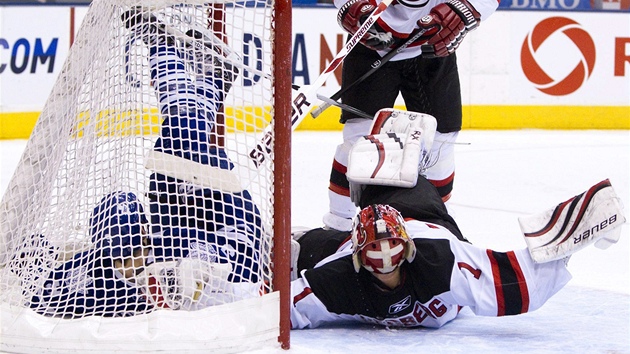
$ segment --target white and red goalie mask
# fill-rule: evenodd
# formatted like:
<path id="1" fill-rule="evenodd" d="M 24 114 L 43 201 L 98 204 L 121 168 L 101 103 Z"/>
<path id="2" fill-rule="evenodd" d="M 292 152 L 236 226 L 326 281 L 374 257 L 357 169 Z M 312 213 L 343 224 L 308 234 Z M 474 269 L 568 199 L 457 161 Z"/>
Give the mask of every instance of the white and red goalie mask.
<path id="1" fill-rule="evenodd" d="M 352 232 L 353 250 L 353 260 L 355 271 L 359 272 L 361 266 L 373 273 L 384 274 L 392 272 L 406 260 L 410 262 L 414 259 L 416 250 L 415 245 L 412 240 L 408 237 L 404 220 L 399 212 L 394 208 L 388 205 L 375 204 L 362 209 L 355 219 Z"/>

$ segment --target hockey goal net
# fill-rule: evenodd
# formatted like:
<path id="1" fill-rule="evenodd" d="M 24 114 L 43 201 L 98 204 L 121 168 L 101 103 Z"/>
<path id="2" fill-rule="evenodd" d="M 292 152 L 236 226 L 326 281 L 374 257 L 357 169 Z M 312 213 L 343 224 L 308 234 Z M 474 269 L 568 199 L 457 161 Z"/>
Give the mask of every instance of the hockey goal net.
<path id="1" fill-rule="evenodd" d="M 94 0 L 87 12 L 65 63 L 0 204 L 0 350 L 9 352 L 207 351 L 229 352 L 261 347 L 261 343 L 288 347 L 288 316 L 289 252 L 289 227 L 290 70 L 277 70 L 277 63 L 290 63 L 291 3 L 272 1 L 225 2 L 152 0 Z M 273 127 L 261 143 L 264 128 Z"/>

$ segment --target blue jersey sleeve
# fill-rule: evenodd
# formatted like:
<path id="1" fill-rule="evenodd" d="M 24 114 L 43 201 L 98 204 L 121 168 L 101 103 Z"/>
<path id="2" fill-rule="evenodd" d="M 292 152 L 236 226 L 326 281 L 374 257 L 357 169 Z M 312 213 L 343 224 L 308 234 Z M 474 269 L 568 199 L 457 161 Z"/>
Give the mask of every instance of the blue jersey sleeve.
<path id="1" fill-rule="evenodd" d="M 202 230 L 183 228 L 171 228 L 161 237 L 155 238 L 152 243 L 154 254 L 156 261 L 169 261 L 187 257 L 195 257 L 214 263 L 230 263 L 233 271 L 227 279 L 232 282 L 259 282 L 259 246 L 254 237 L 244 229 L 230 228 L 220 230 L 215 233 L 209 233 Z"/>

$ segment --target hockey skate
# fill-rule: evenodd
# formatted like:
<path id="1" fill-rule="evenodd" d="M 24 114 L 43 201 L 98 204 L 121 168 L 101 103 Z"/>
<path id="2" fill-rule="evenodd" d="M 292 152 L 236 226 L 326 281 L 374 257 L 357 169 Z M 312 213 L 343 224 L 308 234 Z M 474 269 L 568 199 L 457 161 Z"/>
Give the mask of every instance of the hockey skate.
<path id="1" fill-rule="evenodd" d="M 133 8 L 124 12 L 121 16 L 121 20 L 126 28 L 130 30 L 133 36 L 142 40 L 147 46 L 152 47 L 161 44 L 167 44 L 171 45 L 175 43 L 174 37 L 168 34 L 164 23 L 158 20 L 154 14 L 145 11 L 140 7 L 133 7 Z"/>
<path id="2" fill-rule="evenodd" d="M 190 29 L 185 34 L 192 39 L 185 42 L 185 45 L 191 60 L 193 61 L 193 65 L 197 74 L 204 75 L 211 72 L 215 78 L 223 82 L 223 88 L 227 94 L 230 89 L 233 82 L 238 75 L 239 71 L 229 60 L 226 56 L 225 50 L 220 46 L 215 44 L 213 40 L 199 30 Z"/>

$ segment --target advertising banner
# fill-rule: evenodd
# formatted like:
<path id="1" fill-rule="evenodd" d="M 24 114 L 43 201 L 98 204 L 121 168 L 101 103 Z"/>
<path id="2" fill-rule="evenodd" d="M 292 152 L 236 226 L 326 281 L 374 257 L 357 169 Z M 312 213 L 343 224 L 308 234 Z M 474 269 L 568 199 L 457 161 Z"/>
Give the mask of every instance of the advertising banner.
<path id="1" fill-rule="evenodd" d="M 465 38 L 457 53 L 464 108 L 464 128 L 500 129 L 529 128 L 574 129 L 630 129 L 630 16 L 624 11 L 538 11 L 498 11 Z M 70 45 L 88 7 L 44 6 L 0 7 L 0 138 L 28 137 L 67 56 Z M 307 7 L 293 9 L 293 41 L 292 80 L 295 85 L 311 84 L 343 46 L 346 35 L 337 24 L 335 7 Z M 300 129 L 340 129 L 338 108 L 332 107 L 316 119 L 305 119 Z M 234 50 L 243 53 L 244 60 L 255 63 L 253 46 L 259 34 L 243 29 L 243 38 L 232 43 Z M 329 97 L 340 88 L 341 67 L 328 80 L 319 93 Z M 535 4 L 563 8 L 570 0 L 540 0 Z M 263 83 L 255 75 L 241 75 L 242 85 L 258 85 Z M 513 0 L 511 5 L 518 6 L 532 0 Z M 399 98 L 396 105 L 403 109 L 404 102 Z M 26 18 L 29 26 L 23 26 Z"/>

